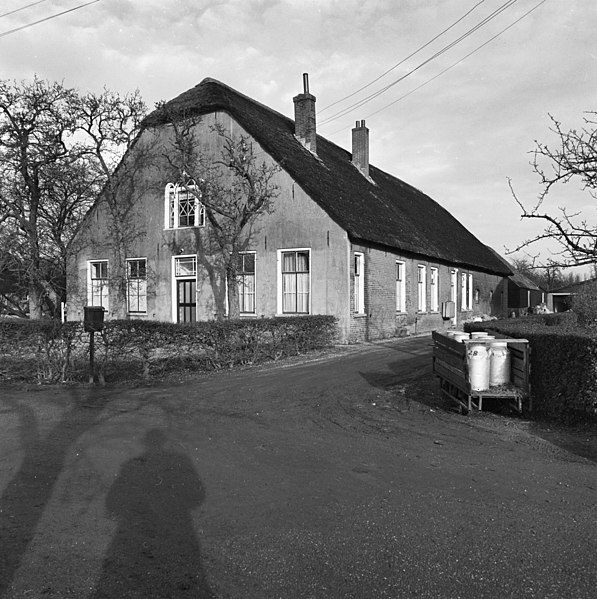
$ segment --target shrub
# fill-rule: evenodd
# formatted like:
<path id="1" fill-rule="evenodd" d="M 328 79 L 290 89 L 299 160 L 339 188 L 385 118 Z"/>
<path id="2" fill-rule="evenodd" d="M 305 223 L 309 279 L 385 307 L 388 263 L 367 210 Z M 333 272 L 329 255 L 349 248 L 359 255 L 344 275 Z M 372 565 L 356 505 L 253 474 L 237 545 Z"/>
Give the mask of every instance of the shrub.
<path id="1" fill-rule="evenodd" d="M 568 420 L 589 415 L 594 417 L 597 404 L 597 337 L 593 331 L 573 324 L 574 318 L 568 316 L 559 319 L 551 318 L 559 315 L 539 315 L 531 318 L 512 319 L 487 323 L 471 323 L 466 326 L 467 331 L 490 329 L 514 338 L 526 338 L 530 344 L 531 375 L 530 379 L 533 410 L 538 413 L 561 420 Z"/>
<path id="2" fill-rule="evenodd" d="M 335 341 L 336 319 L 331 316 L 305 316 L 301 317 L 198 322 L 193 324 L 180 324 L 135 320 L 112 320 L 106 322 L 103 331 L 94 336 L 94 360 L 96 374 L 100 380 L 128 380 L 141 377 L 145 379 L 165 371 L 203 371 L 257 363 L 299 354 L 329 346 Z M 49 321 L 23 321 L 0 322 L 0 381 L 55 382 L 73 380 L 85 380 L 89 373 L 89 335 L 83 331 L 82 323 L 77 322 L 61 324 Z"/>

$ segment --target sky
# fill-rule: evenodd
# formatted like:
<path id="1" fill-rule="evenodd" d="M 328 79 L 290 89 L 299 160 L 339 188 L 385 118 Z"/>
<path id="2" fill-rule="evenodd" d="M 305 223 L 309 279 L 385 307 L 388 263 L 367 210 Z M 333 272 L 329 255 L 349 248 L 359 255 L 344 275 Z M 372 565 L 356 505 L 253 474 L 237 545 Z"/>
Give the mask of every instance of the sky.
<path id="1" fill-rule="evenodd" d="M 370 132 L 370 162 L 430 195 L 478 237 L 503 255 L 543 230 L 539 221 L 520 220 L 521 211 L 511 195 L 509 179 L 519 199 L 532 206 L 541 188 L 530 164 L 536 140 L 556 146 L 549 115 L 553 115 L 567 129 L 581 127 L 585 111 L 597 110 L 597 3 L 593 0 L 272 0 L 97 0 L 83 7 L 91 0 L 3 0 L 0 4 L 0 79 L 60 81 L 83 92 L 108 88 L 122 94 L 138 89 L 150 108 L 158 101 L 171 99 L 210 76 L 293 119 L 293 97 L 302 91 L 302 73 L 309 73 L 310 92 L 317 97 L 318 133 L 349 150 L 355 120 L 365 120 Z M 582 213 L 593 223 L 595 207 L 575 182 L 555 193 L 546 207 L 554 213 L 560 205 Z M 389 86 L 384 92 L 357 107 L 350 107 Z M 538 250 L 545 261 L 552 248 L 543 245 Z M 485 20 L 502 7 L 502 11 L 483 25 Z M 521 251 L 508 257 L 525 257 Z"/>

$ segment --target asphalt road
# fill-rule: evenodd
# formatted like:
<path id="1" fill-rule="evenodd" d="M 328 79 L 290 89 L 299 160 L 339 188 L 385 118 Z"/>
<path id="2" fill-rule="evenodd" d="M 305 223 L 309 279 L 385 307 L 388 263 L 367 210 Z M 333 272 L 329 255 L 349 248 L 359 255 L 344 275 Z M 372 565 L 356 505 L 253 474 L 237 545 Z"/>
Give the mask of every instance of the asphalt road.
<path id="1" fill-rule="evenodd" d="M 597 586 L 597 439 L 593 430 L 571 432 L 491 413 L 460 416 L 442 404 L 431 371 L 430 338 L 415 338 L 337 350 L 330 355 L 234 372 L 224 372 L 151 388 L 97 389 L 78 387 L 16 389 L 0 388 L 0 597 L 13 598 L 272 598 L 594 598 Z"/>

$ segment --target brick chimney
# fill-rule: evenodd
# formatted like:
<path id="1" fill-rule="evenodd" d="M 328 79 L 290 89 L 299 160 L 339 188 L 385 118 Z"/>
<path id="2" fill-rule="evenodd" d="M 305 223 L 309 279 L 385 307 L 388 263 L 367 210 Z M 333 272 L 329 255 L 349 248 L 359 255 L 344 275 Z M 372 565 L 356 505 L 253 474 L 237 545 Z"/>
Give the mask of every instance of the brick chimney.
<path id="1" fill-rule="evenodd" d="M 352 163 L 361 171 L 364 176 L 369 177 L 369 130 L 365 125 L 365 120 L 357 121 L 356 122 L 355 128 L 352 129 Z"/>
<path id="2" fill-rule="evenodd" d="M 304 146 L 313 153 L 316 153 L 316 127 L 315 104 L 316 98 L 309 93 L 309 88 L 308 73 L 303 73 L 303 80 L 304 92 L 294 97 L 293 99 L 295 107 L 295 135 Z"/>

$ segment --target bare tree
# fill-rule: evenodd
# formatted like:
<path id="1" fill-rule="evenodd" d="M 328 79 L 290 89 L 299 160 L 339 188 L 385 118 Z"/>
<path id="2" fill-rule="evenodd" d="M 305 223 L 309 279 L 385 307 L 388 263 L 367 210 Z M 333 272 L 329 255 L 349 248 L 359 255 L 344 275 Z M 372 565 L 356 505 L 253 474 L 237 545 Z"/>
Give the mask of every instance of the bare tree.
<path id="1" fill-rule="evenodd" d="M 560 122 L 550 115 L 552 126 L 550 130 L 557 136 L 557 145 L 553 147 L 536 141 L 531 165 L 534 171 L 539 177 L 542 188 L 535 203 L 530 207 L 516 196 L 511 180 L 509 183 L 512 194 L 522 211 L 521 217 L 525 219 L 537 219 L 545 223 L 545 228 L 542 233 L 525 241 L 512 251 L 516 251 L 536 244 L 541 241 L 555 242 L 556 250 L 548 261 L 548 266 L 561 268 L 583 265 L 594 265 L 597 261 L 597 225 L 586 220 L 580 212 L 572 212 L 564 205 L 553 211 L 547 207 L 547 198 L 555 190 L 556 186 L 569 184 L 574 180 L 579 180 L 582 188 L 593 200 L 597 199 L 597 112 L 585 112 L 584 125 L 581 129 L 565 130 Z"/>
<path id="2" fill-rule="evenodd" d="M 75 100 L 74 92 L 58 83 L 46 83 L 36 78 L 33 82 L 20 85 L 0 80 L 0 201 L 2 218 L 12 234 L 18 234 L 18 247 L 23 266 L 27 271 L 29 310 L 32 319 L 41 317 L 49 283 L 44 272 L 44 249 L 48 241 L 43 235 L 43 207 L 47 200 L 46 192 L 57 169 L 69 165 L 72 159 L 69 155 L 68 142 L 74 131 L 75 122 L 72 108 Z"/>
<path id="3" fill-rule="evenodd" d="M 137 92 L 123 98 L 106 90 L 99 94 L 81 95 L 60 83 L 49 83 L 36 78 L 31 82 L 0 81 L 0 233 L 3 241 L 10 237 L 11 269 L 19 268 L 19 281 L 26 281 L 30 318 L 40 318 L 45 311 L 56 315 L 60 300 L 64 299 L 66 263 L 71 242 L 89 208 L 102 188 L 113 218 L 112 230 L 118 250 L 116 264 L 126 264 L 121 251 L 135 229 L 126 222 L 132 203 L 132 192 L 120 194 L 122 202 L 116 203 L 117 188 L 129 184 L 124 176 L 117 184 L 114 174 L 121 158 L 132 144 L 146 110 Z"/>
<path id="4" fill-rule="evenodd" d="M 280 170 L 278 166 L 259 159 L 252 142 L 246 134 L 231 135 L 221 125 L 211 126 L 211 132 L 216 134 L 221 143 L 220 155 L 214 157 L 201 152 L 196 133 L 199 118 L 170 113 L 167 120 L 172 124 L 173 136 L 172 146 L 166 149 L 166 158 L 172 168 L 174 175 L 204 206 L 208 225 L 209 251 L 217 255 L 226 286 L 228 302 L 228 317 L 237 319 L 240 315 L 239 292 L 239 274 L 240 256 L 250 245 L 256 224 L 261 216 L 274 210 L 275 200 L 280 191 L 274 181 L 274 176 Z M 167 111 L 167 106 L 161 106 L 162 110 Z M 205 250 L 205 244 L 199 244 Z"/>
<path id="5" fill-rule="evenodd" d="M 78 112 L 77 131 L 83 134 L 78 151 L 88 159 L 92 177 L 103 184 L 100 199 L 107 207 L 107 213 L 110 220 L 108 228 L 110 236 L 109 244 L 114 255 L 113 265 L 110 279 L 121 300 L 126 297 L 126 260 L 135 241 L 146 233 L 139 224 L 143 221 L 136 213 L 139 199 L 146 189 L 139 174 L 143 170 L 150 167 L 153 153 L 151 148 L 137 143 L 141 124 L 148 111 L 138 91 L 122 96 L 105 89 L 99 94 L 90 93 L 78 99 Z M 136 152 L 129 152 L 135 144 Z"/>

